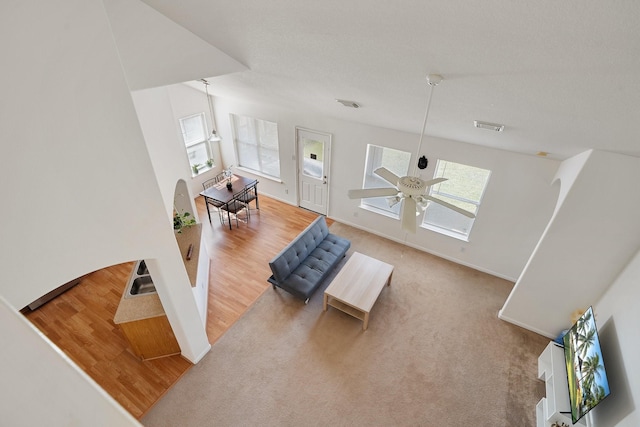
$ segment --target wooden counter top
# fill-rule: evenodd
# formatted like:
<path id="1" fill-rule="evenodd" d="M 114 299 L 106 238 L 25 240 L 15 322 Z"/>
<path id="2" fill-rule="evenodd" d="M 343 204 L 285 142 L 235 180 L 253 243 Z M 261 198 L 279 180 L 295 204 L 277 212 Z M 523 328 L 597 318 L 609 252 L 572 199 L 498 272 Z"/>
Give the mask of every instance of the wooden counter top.
<path id="1" fill-rule="evenodd" d="M 157 293 L 145 294 L 127 298 L 125 296 L 129 282 L 128 280 L 124 287 L 122 296 L 114 318 L 114 323 L 118 324 L 151 318 L 165 315 L 164 310 L 159 297 Z M 181 233 L 175 233 L 176 238 L 189 279 L 192 287 L 196 286 L 198 263 L 200 252 L 201 235 L 202 225 L 198 223 L 192 226 L 184 227 Z M 186 258 L 190 243 L 193 245 L 191 256 L 188 261 Z M 137 264 L 134 263 L 132 270 L 136 268 Z"/>
<path id="2" fill-rule="evenodd" d="M 114 318 L 114 323 L 118 324 L 156 317 L 165 315 L 165 313 L 159 297 L 157 293 L 136 296 L 128 298 L 125 298 L 124 293 L 126 292 L 128 285 L 128 281 L 123 289 L 123 293 Z"/>

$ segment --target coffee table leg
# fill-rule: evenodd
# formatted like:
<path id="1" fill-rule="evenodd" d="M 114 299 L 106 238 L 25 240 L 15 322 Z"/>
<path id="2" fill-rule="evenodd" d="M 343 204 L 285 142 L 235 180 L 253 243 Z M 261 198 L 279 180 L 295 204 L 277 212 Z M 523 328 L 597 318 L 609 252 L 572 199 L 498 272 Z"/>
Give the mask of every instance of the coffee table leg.
<path id="1" fill-rule="evenodd" d="M 366 312 L 364 314 L 363 326 L 363 330 L 366 330 L 368 328 L 369 314 L 370 313 Z"/>
<path id="2" fill-rule="evenodd" d="M 323 311 L 325 311 L 326 312 L 328 307 L 327 306 L 328 300 L 328 296 L 325 292 L 324 294 L 323 303 Z"/>

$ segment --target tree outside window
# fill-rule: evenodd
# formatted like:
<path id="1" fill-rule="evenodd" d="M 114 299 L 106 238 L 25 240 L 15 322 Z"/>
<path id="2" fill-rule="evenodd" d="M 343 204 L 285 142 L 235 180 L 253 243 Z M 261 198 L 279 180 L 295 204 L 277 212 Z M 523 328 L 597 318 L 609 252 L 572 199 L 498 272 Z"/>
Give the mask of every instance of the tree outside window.
<path id="1" fill-rule="evenodd" d="M 443 160 L 438 160 L 434 178 L 444 177 L 448 180 L 430 187 L 428 191 L 430 195 L 468 211 L 477 214 L 482 198 L 490 177 L 491 171 L 475 167 Z M 464 240 L 467 240 L 476 219 L 466 217 L 454 211 L 435 203 L 429 203 L 424 215 L 422 226 L 431 230 Z"/>

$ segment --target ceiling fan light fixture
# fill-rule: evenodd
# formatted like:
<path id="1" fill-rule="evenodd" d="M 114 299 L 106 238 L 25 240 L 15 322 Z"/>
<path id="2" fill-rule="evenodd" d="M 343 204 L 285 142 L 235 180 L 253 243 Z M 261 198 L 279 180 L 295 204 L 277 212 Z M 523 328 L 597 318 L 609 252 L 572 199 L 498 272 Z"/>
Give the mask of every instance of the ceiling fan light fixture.
<path id="1" fill-rule="evenodd" d="M 402 199 L 397 195 L 395 196 L 389 197 L 386 199 L 387 203 L 390 208 L 394 206 L 399 203 Z"/>
<path id="2" fill-rule="evenodd" d="M 425 211 L 428 205 L 428 200 L 422 196 L 419 196 L 415 198 L 417 207 L 423 212 L 424 211 Z"/>
<path id="3" fill-rule="evenodd" d="M 476 128 L 494 131 L 497 132 L 502 132 L 504 129 L 504 125 L 474 120 L 474 125 Z"/>

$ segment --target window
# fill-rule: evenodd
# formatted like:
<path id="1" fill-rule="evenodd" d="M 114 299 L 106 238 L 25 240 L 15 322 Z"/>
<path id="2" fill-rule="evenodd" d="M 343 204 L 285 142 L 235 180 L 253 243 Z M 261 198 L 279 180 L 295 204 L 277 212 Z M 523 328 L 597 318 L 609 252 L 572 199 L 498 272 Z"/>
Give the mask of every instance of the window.
<path id="1" fill-rule="evenodd" d="M 364 177 L 363 188 L 395 187 L 392 184 L 374 173 L 377 168 L 384 167 L 400 177 L 407 175 L 409 170 L 411 154 L 407 152 L 389 148 L 369 144 L 367 147 L 367 153 Z M 399 218 L 401 204 L 397 204 L 390 208 L 385 197 L 375 197 L 371 198 L 362 199 L 361 203 L 361 207 L 369 208 L 376 212 Z"/>
<path id="2" fill-rule="evenodd" d="M 213 167 L 210 143 L 207 139 L 208 132 L 206 127 L 206 123 L 204 113 L 201 113 L 179 119 L 181 130 L 193 176 L 197 175 L 201 171 L 206 170 Z"/>
<path id="3" fill-rule="evenodd" d="M 279 149 L 277 124 L 272 122 L 231 114 L 231 117 L 235 136 L 234 140 L 238 166 L 246 168 L 264 175 L 279 179 L 280 175 L 279 156 Z"/>
<path id="4" fill-rule="evenodd" d="M 476 214 L 480 205 L 491 171 L 448 161 L 438 160 L 434 178 L 443 177 L 448 178 L 448 180 L 430 187 L 429 194 L 434 197 Z M 474 222 L 474 220 L 436 203 L 430 202 L 425 212 L 422 225 L 426 228 L 463 240 L 467 240 Z"/>

